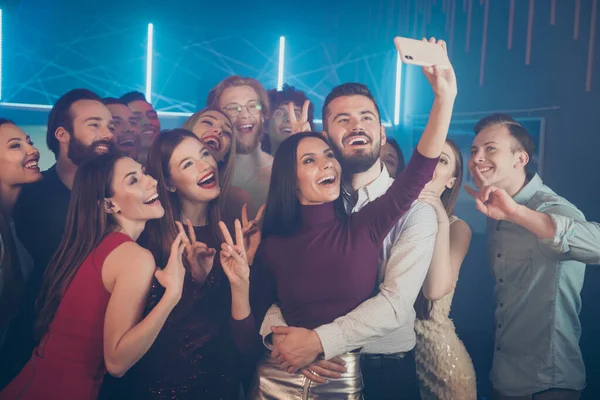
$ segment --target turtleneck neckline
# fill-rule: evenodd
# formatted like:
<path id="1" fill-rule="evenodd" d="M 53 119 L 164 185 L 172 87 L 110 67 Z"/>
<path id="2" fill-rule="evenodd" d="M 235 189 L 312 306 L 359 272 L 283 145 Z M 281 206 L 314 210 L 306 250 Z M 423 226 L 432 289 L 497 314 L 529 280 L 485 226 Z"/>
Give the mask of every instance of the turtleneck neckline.
<path id="1" fill-rule="evenodd" d="M 336 217 L 335 213 L 334 202 L 328 202 L 318 205 L 301 205 L 301 224 L 302 228 L 308 228 L 325 223 L 329 222 L 334 221 Z"/>

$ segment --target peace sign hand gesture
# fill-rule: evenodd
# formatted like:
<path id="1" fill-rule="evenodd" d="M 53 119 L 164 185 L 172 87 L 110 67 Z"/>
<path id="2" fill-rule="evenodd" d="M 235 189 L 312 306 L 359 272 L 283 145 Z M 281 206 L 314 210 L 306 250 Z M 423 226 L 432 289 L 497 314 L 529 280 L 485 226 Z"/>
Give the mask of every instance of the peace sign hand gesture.
<path id="1" fill-rule="evenodd" d="M 303 105 L 300 119 L 298 120 L 295 113 L 294 109 L 294 105 L 291 101 L 287 106 L 288 110 L 288 114 L 290 121 L 291 125 L 292 135 L 301 132 L 309 132 L 311 129 L 310 125 L 308 121 L 308 111 L 310 103 L 309 99 L 305 101 Z"/>
<path id="2" fill-rule="evenodd" d="M 479 169 L 475 166 L 469 169 L 480 189 L 479 192 L 467 185 L 465 189 L 475 200 L 476 204 L 476 208 L 486 216 L 496 220 L 510 220 L 517 213 L 519 206 L 509 194 L 503 189 L 490 185 Z"/>
<path id="3" fill-rule="evenodd" d="M 254 220 L 249 221 L 247 214 L 247 204 L 244 204 L 242 208 L 242 230 L 244 238 L 244 245 L 247 256 L 248 264 L 252 265 L 256 252 L 261 240 L 261 232 L 259 226 L 259 224 L 266 206 L 262 205 L 259 209 Z"/>
<path id="4" fill-rule="evenodd" d="M 216 254 L 216 250 L 208 247 L 205 243 L 197 241 L 193 226 L 190 220 L 186 218 L 185 222 L 189 233 L 189 238 L 182 224 L 178 220 L 176 223 L 178 229 L 185 247 L 186 258 L 190 266 L 192 278 L 197 282 L 203 283 L 212 269 L 214 262 L 214 258 Z"/>
<path id="5" fill-rule="evenodd" d="M 244 248 L 244 237 L 240 221 L 236 219 L 234 224 L 235 226 L 236 244 L 233 239 L 226 225 L 222 221 L 218 222 L 224 238 L 220 254 L 220 259 L 222 267 L 231 284 L 232 288 L 247 288 L 249 284 L 250 269 L 248 264 L 246 252 Z"/>

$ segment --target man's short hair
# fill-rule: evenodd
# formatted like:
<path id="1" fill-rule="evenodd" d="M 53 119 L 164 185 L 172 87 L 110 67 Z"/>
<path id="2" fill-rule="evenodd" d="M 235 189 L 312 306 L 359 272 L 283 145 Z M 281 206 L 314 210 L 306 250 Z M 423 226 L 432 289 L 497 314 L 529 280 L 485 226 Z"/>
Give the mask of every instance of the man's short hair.
<path id="1" fill-rule="evenodd" d="M 103 103 L 108 106 L 109 105 L 118 104 L 128 106 L 128 103 L 122 99 L 118 98 L 111 97 L 107 97 L 102 99 Z"/>
<path id="2" fill-rule="evenodd" d="M 322 112 L 322 121 L 324 130 L 327 131 L 327 119 L 329 115 L 328 105 L 337 98 L 347 96 L 362 96 L 366 97 L 372 101 L 375 107 L 377 114 L 377 116 L 381 121 L 379 108 L 375 99 L 368 87 L 360 83 L 350 82 L 339 85 L 333 88 L 331 92 L 327 96 L 323 105 Z"/>
<path id="3" fill-rule="evenodd" d="M 87 89 L 73 89 L 59 98 L 49 113 L 46 137 L 47 146 L 54 154 L 56 159 L 58 159 L 59 153 L 59 142 L 55 135 L 57 129 L 61 127 L 65 129 L 69 134 L 73 135 L 73 123 L 74 117 L 71 112 L 71 108 L 74 103 L 80 100 L 92 100 L 102 103 L 102 99 L 95 93 Z"/>
<path id="4" fill-rule="evenodd" d="M 127 105 L 132 102 L 141 100 L 148 103 L 144 94 L 138 91 L 133 91 L 125 94 L 120 97 L 120 99 L 124 101 Z"/>
<path id="5" fill-rule="evenodd" d="M 491 126 L 497 125 L 501 125 L 506 127 L 512 137 L 516 139 L 518 146 L 516 146 L 512 149 L 513 153 L 517 151 L 525 151 L 531 160 L 534 155 L 535 146 L 530 134 L 523 126 L 507 114 L 493 114 L 483 118 L 475 125 L 474 130 L 476 136 L 478 134 L 483 130 Z"/>
<path id="6" fill-rule="evenodd" d="M 296 106 L 302 108 L 304 103 L 308 99 L 304 92 L 296 89 L 295 87 L 284 84 L 281 90 L 273 89 L 268 91 L 271 110 L 272 111 L 285 104 L 292 103 Z M 313 124 L 314 114 L 314 104 L 311 102 L 308 109 L 308 121 L 311 126 L 311 130 L 314 130 Z"/>

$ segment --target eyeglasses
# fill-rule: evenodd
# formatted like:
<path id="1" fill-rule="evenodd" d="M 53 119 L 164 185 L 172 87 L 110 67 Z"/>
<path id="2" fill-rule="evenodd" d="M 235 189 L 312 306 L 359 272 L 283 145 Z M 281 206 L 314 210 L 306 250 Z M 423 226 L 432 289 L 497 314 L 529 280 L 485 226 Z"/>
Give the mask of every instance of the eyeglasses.
<path id="1" fill-rule="evenodd" d="M 227 115 L 233 118 L 238 116 L 242 111 L 243 108 L 245 107 L 250 114 L 255 115 L 259 114 L 262 109 L 262 106 L 259 101 L 255 100 L 251 100 L 245 105 L 241 105 L 238 103 L 230 103 L 223 108 Z"/>

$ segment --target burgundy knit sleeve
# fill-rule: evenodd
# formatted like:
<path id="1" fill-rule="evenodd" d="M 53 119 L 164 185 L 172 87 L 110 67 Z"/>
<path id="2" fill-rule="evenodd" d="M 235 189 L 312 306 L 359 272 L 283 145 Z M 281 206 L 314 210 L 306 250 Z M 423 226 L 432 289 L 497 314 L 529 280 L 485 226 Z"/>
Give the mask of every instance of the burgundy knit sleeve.
<path id="1" fill-rule="evenodd" d="M 384 195 L 369 203 L 358 212 L 353 214 L 350 219 L 352 229 L 361 230 L 366 229 L 372 242 L 377 245 L 381 244 L 386 236 L 394 225 L 408 210 L 419 195 L 423 188 L 431 179 L 439 158 L 428 158 L 422 155 L 415 149 L 407 167 L 396 179 Z"/>

